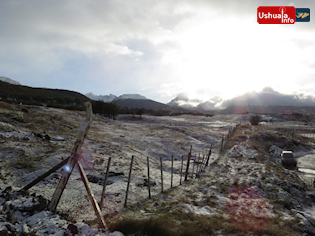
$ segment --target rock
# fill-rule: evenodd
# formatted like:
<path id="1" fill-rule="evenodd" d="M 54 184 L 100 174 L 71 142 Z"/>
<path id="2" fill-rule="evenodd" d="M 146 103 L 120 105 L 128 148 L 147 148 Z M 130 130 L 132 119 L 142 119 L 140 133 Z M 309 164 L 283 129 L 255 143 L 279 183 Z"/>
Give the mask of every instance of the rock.
<path id="1" fill-rule="evenodd" d="M 299 212 L 295 215 L 301 219 L 299 220 L 301 220 L 299 224 L 301 225 L 301 227 L 304 231 L 305 232 L 310 233 L 308 234 L 314 235 L 315 233 L 315 228 L 312 224 L 311 222 L 315 219 L 309 219 L 309 218 L 308 216 L 301 212 Z"/>
<path id="2" fill-rule="evenodd" d="M 5 226 L 9 232 L 14 233 L 16 232 L 16 230 L 12 224 L 6 224 Z"/>
<path id="3" fill-rule="evenodd" d="M 109 171 L 109 177 L 116 176 L 121 176 L 125 174 L 122 172 L 117 172 Z"/>
<path id="4" fill-rule="evenodd" d="M 73 224 L 69 224 L 67 228 L 70 232 L 74 235 L 79 233 L 78 227 L 77 226 Z"/>
<path id="5" fill-rule="evenodd" d="M 60 136 L 54 136 L 56 137 L 52 137 L 51 140 L 54 141 L 65 141 L 65 138 L 64 138 Z"/>
<path id="6" fill-rule="evenodd" d="M 146 179 L 144 179 L 143 182 L 140 182 L 136 184 L 136 186 L 141 187 L 149 186 L 148 185 L 148 180 Z M 156 186 L 157 185 L 155 181 L 150 180 L 150 186 Z"/>
<path id="7" fill-rule="evenodd" d="M 39 138 L 44 141 L 50 141 L 51 139 L 49 135 L 45 133 L 44 134 L 36 133 L 34 132 L 33 134 L 34 136 Z"/>
<path id="8" fill-rule="evenodd" d="M 99 175 L 87 175 L 87 178 L 89 182 L 94 183 L 101 185 L 103 185 L 105 180 L 105 176 L 101 174 Z M 109 180 L 107 180 L 107 184 L 105 185 L 110 185 L 114 183 L 113 181 Z"/>
<path id="9" fill-rule="evenodd" d="M 114 231 L 114 232 L 108 234 L 108 236 L 124 236 L 124 234 L 118 231 Z"/>
<path id="10" fill-rule="evenodd" d="M 29 234 L 29 229 L 28 225 L 24 223 L 22 226 L 22 230 L 24 234 Z"/>
<path id="11" fill-rule="evenodd" d="M 38 196 L 38 197 L 33 200 L 37 200 L 37 203 L 39 204 L 36 204 L 34 209 L 37 211 L 41 211 L 45 209 L 48 204 L 48 200 L 46 199 L 41 195 Z"/>
<path id="12" fill-rule="evenodd" d="M 17 219 L 14 217 L 12 212 L 8 212 L 7 215 L 7 221 L 12 224 L 13 224 L 13 225 L 17 223 Z"/>

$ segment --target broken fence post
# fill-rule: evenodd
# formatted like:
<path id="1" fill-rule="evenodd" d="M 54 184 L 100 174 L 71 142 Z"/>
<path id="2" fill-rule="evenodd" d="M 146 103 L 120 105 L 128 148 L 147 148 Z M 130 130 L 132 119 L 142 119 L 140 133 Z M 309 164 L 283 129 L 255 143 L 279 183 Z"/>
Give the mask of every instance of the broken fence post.
<path id="1" fill-rule="evenodd" d="M 131 178 L 132 168 L 134 157 L 135 156 L 132 156 L 131 161 L 129 173 L 128 180 L 127 188 L 126 193 L 124 207 L 128 206 L 127 205 L 128 194 L 129 190 L 130 182 Z"/>
<path id="2" fill-rule="evenodd" d="M 105 179 L 103 184 L 103 188 L 101 198 L 100 207 L 104 206 L 103 205 L 104 196 L 105 196 L 106 187 L 108 179 L 110 165 L 111 161 L 111 157 L 109 157 L 107 165 Z"/>

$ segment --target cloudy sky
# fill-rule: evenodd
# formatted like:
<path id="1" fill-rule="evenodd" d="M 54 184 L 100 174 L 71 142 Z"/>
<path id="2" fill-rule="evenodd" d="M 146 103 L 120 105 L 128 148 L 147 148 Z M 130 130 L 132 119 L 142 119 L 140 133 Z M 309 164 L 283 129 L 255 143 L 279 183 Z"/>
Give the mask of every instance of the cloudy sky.
<path id="1" fill-rule="evenodd" d="M 91 92 L 104 95 L 110 94 L 138 93 L 157 101 L 168 102 L 179 94 L 184 94 L 194 101 L 204 101 L 221 98 L 228 99 L 246 92 L 260 91 L 267 86 L 286 94 L 315 95 L 315 25 L 312 19 L 312 11 L 315 7 L 315 0 L 297 0 L 293 2 L 286 0 L 173 0 L 88 0 L 66 1 L 36 0 L 14 0 L 8 1 L 0 0 L 0 76 L 8 77 L 28 86 L 67 89 L 85 93 Z M 257 6 L 275 6 L 292 5 L 296 7 L 306 7 L 311 9 L 311 22 L 291 25 L 261 25 L 257 23 Z"/>

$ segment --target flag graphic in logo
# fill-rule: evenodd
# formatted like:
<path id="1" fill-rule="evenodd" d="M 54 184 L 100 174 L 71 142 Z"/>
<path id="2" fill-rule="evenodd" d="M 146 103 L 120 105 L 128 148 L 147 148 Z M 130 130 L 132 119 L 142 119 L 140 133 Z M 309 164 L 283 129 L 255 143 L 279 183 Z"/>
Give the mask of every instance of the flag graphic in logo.
<path id="1" fill-rule="evenodd" d="M 296 22 L 310 22 L 310 9 L 308 8 L 296 8 Z"/>

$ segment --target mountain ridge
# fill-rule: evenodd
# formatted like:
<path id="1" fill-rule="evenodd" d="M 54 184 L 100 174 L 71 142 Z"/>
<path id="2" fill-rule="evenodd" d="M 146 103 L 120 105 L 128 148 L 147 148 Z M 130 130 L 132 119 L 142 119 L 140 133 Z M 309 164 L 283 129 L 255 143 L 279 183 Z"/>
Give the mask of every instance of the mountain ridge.
<path id="1" fill-rule="evenodd" d="M 149 99 L 142 95 L 138 94 L 124 94 L 117 96 L 112 94 L 108 95 L 96 95 L 91 92 L 84 95 L 78 92 L 74 91 L 59 89 L 39 88 L 35 88 L 22 85 L 18 82 L 6 77 L 0 76 L 0 100 L 6 100 L 25 103 L 47 105 L 57 103 L 63 107 L 80 106 L 82 110 L 84 102 L 90 99 L 97 101 L 101 100 L 108 103 L 113 103 L 118 106 L 133 109 L 162 110 L 164 111 L 186 113 L 207 113 L 209 112 L 221 114 L 259 113 L 276 114 L 280 113 L 287 114 L 292 113 L 311 114 L 315 114 L 315 97 L 301 94 L 293 94 L 291 95 L 279 93 L 271 88 L 265 88 L 260 92 L 254 92 L 246 93 L 242 95 L 225 101 L 221 98 L 215 97 L 207 101 L 195 99 L 190 99 L 186 94 L 180 94 L 176 97 L 166 104 Z M 219 103 L 221 107 L 217 105 Z"/>

